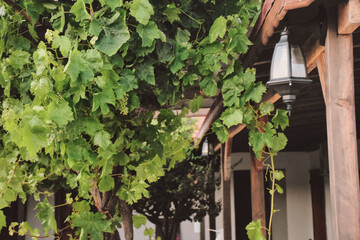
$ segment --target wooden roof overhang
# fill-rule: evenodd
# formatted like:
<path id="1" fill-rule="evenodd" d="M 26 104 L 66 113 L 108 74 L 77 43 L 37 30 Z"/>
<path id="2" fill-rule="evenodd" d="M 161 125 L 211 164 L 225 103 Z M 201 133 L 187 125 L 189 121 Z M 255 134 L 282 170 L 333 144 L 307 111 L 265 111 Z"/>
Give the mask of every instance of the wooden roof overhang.
<path id="1" fill-rule="evenodd" d="M 357 148 L 358 129 L 360 116 L 359 104 L 360 98 L 360 0 L 265 0 L 260 17 L 251 35 L 251 39 L 254 43 L 247 55 L 240 57 L 246 67 L 255 67 L 257 71 L 256 76 L 257 80 L 264 82 L 268 81 L 272 53 L 275 44 L 279 39 L 279 34 L 284 26 L 284 20 L 286 16 L 286 24 L 291 30 L 290 42 L 300 44 L 307 62 L 308 71 L 314 83 L 302 91 L 297 97 L 290 120 L 290 126 L 285 133 L 289 140 L 285 151 L 309 151 L 319 149 L 319 144 L 327 140 L 331 203 L 331 210 L 333 238 L 337 240 L 344 239 L 358 239 L 360 235 L 360 205 L 359 174 Z M 223 201 L 228 204 L 223 204 L 224 239 L 231 239 L 231 222 L 230 218 L 231 210 L 228 203 L 230 195 L 230 180 L 231 152 L 238 151 L 249 151 L 244 123 L 229 129 L 229 138 L 222 150 L 222 179 Z M 260 162 L 252 157 L 251 162 L 252 200 L 253 220 L 260 219 L 265 222 L 264 192 L 263 185 L 260 181 L 263 177 L 262 165 L 256 166 Z M 222 101 L 220 96 L 210 110 L 198 135 L 200 140 L 208 130 L 212 122 L 222 113 Z M 276 101 L 281 97 L 275 93 L 269 91 L 263 96 L 262 102 L 272 102 L 279 107 L 281 103 Z M 325 239 L 318 236 L 326 236 L 326 229 L 319 230 L 314 227 L 315 239 Z M 321 221 L 325 221 L 325 212 L 324 208 Z M 216 148 L 221 148 L 219 143 Z"/>
<path id="2" fill-rule="evenodd" d="M 245 67 L 252 67 L 256 68 L 256 79 L 265 83 L 269 80 L 269 74 L 272 55 L 274 47 L 280 37 L 280 33 L 284 26 L 284 18 L 292 30 L 292 35 L 291 41 L 300 45 L 305 55 L 309 74 L 309 78 L 313 79 L 313 84 L 304 89 L 297 97 L 290 121 L 290 126 L 285 133 L 289 140 L 286 151 L 310 151 L 319 149 L 319 145 L 327 140 L 326 127 L 326 116 L 324 99 L 319 76 L 316 66 L 319 59 L 319 55 L 324 52 L 325 47 L 320 45 L 321 39 L 320 32 L 316 32 L 308 31 L 318 27 L 320 31 L 320 22 L 322 21 L 318 16 L 323 14 L 323 1 L 307 0 L 266 0 L 263 4 L 261 14 L 250 35 L 250 40 L 254 43 L 247 54 L 241 58 Z M 238 126 L 234 126 L 229 129 L 230 138 L 234 138 L 232 152 L 249 152 L 247 132 L 244 124 L 239 124 Z M 202 137 L 208 132 L 211 127 L 212 122 L 221 114 L 222 108 L 222 100 L 220 96 L 214 102 L 209 111 L 197 135 L 197 145 L 201 142 Z M 354 61 L 355 79 L 360 79 L 360 28 L 353 33 L 354 45 Z M 263 97 L 263 101 L 275 103 L 277 107 L 284 108 L 279 95 L 269 90 L 267 94 Z M 360 85 L 357 80 L 355 85 L 356 97 L 357 106 L 360 106 Z M 357 113 L 356 119 L 360 119 L 360 109 Z M 216 150 L 219 150 L 220 145 L 216 144 Z M 211 139 L 216 142 L 216 137 Z"/>

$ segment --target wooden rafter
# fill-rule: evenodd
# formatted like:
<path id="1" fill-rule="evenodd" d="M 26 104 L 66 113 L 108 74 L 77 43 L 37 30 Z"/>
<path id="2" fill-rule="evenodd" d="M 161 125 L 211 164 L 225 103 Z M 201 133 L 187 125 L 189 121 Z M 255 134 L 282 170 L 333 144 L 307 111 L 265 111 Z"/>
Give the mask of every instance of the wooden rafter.
<path id="1" fill-rule="evenodd" d="M 349 0 L 348 3 L 340 3 L 338 10 L 338 33 L 341 34 L 352 34 L 360 25 L 360 1 L 358 0 Z"/>

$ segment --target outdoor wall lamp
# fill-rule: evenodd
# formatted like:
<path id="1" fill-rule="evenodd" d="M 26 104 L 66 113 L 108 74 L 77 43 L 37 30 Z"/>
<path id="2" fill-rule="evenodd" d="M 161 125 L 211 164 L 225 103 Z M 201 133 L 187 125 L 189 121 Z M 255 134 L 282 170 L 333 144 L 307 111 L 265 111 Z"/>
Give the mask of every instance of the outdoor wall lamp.
<path id="1" fill-rule="evenodd" d="M 209 143 L 208 138 L 206 137 L 202 145 L 202 149 L 201 154 L 202 157 L 208 157 L 210 155 L 214 155 L 214 151 L 212 143 Z"/>
<path id="2" fill-rule="evenodd" d="M 294 44 L 290 44 L 288 40 L 289 31 L 285 28 L 281 34 L 281 37 L 279 41 L 275 46 L 271 64 L 270 75 L 270 80 L 266 83 L 266 87 L 269 88 L 274 89 L 278 94 L 282 96 L 283 102 L 287 105 L 287 109 L 290 115 L 291 114 L 292 106 L 296 99 L 296 94 L 298 94 L 303 87 L 313 82 L 309 78 L 308 80 L 306 64 L 303 55 L 299 46 Z"/>

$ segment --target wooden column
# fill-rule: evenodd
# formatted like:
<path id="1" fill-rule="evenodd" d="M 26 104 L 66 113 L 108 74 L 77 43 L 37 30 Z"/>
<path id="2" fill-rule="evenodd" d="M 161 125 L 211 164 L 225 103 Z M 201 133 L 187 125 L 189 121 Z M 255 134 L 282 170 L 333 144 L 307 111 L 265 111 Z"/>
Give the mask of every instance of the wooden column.
<path id="1" fill-rule="evenodd" d="M 325 49 L 326 89 L 326 110 L 329 164 L 330 189 L 333 225 L 332 227 L 335 240 L 359 239 L 360 233 L 360 204 L 359 181 L 359 173 L 357 153 L 356 125 L 355 118 L 354 83 L 353 54 L 353 44 L 352 35 L 337 35 L 337 13 L 336 6 L 330 6 L 328 9 L 328 29 Z"/>
<path id="2" fill-rule="evenodd" d="M 253 152 L 251 150 L 251 166 L 250 170 L 251 178 L 251 190 L 252 212 L 252 220 L 255 221 L 259 219 L 261 220 L 261 225 L 266 228 L 266 218 L 265 203 L 264 176 L 262 159 L 258 160 Z M 269 116 L 263 116 L 260 120 L 263 127 L 267 122 Z M 266 237 L 266 230 L 264 227 L 262 230 L 264 236 Z"/>
<path id="3" fill-rule="evenodd" d="M 265 198 L 264 193 L 265 195 L 264 186 L 264 174 L 262 161 L 260 161 L 256 158 L 254 153 L 252 151 L 251 154 L 251 167 L 250 171 L 251 177 L 251 190 L 252 212 L 252 220 L 255 221 L 259 219 L 261 220 L 261 225 L 266 228 L 266 219 L 265 202 Z M 266 230 L 264 227 L 262 230 L 264 236 L 266 237 Z"/>
<path id="4" fill-rule="evenodd" d="M 200 227 L 200 240 L 205 240 L 205 218 L 202 218 Z"/>
<path id="5" fill-rule="evenodd" d="M 223 232 L 224 240 L 230 240 L 232 239 L 231 228 L 231 201 L 230 197 L 231 193 L 230 182 L 230 176 L 228 176 L 228 172 L 230 171 L 231 159 L 232 138 L 229 138 L 225 144 L 223 145 L 222 160 L 222 201 L 223 223 Z"/>

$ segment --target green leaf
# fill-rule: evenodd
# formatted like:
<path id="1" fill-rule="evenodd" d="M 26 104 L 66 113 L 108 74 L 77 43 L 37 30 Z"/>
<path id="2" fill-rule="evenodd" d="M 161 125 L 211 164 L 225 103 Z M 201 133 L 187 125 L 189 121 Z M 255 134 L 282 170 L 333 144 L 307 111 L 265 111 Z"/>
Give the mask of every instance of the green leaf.
<path id="1" fill-rule="evenodd" d="M 69 122 L 73 120 L 74 120 L 73 113 L 67 101 L 63 100 L 62 100 L 58 102 L 51 102 L 48 107 L 48 113 L 49 119 L 57 123 L 58 126 L 60 127 L 64 126 Z"/>
<path id="2" fill-rule="evenodd" d="M 176 43 L 174 49 L 175 57 L 173 61 L 172 61 L 170 65 L 170 69 L 172 73 L 175 73 L 182 69 L 185 65 L 184 60 L 186 60 L 189 56 L 189 49 L 191 45 L 188 41 L 190 40 L 190 32 L 186 30 L 178 29 L 175 39 L 176 39 Z"/>
<path id="3" fill-rule="evenodd" d="M 6 226 L 6 217 L 3 212 L 3 211 L 0 210 L 0 232 L 4 226 L 5 228 Z"/>
<path id="4" fill-rule="evenodd" d="M 107 132 L 103 130 L 98 132 L 97 132 L 94 137 L 94 144 L 95 144 L 104 149 L 105 149 L 112 143 L 110 139 L 110 134 Z"/>
<path id="5" fill-rule="evenodd" d="M 138 164 L 140 165 L 136 167 L 136 175 L 140 180 L 145 181 L 145 180 L 149 182 L 149 183 L 157 181 L 159 177 L 164 175 L 165 173 L 163 169 L 163 165 L 161 159 L 157 154 L 152 160 Z"/>
<path id="6" fill-rule="evenodd" d="M 125 92 L 133 91 L 131 90 L 136 89 L 138 88 L 138 84 L 137 79 L 132 71 L 128 69 L 126 69 L 121 72 L 120 82 L 119 80 L 120 86 Z"/>
<path id="7" fill-rule="evenodd" d="M 171 45 L 167 43 L 163 43 L 163 44 L 160 43 L 156 45 L 156 51 L 159 62 L 164 63 L 166 63 L 171 62 L 174 56 L 174 55 L 171 48 L 173 47 Z"/>
<path id="8" fill-rule="evenodd" d="M 131 5 L 130 8 L 130 15 L 134 17 L 135 17 L 136 20 L 142 24 L 145 25 L 147 24 L 152 14 L 153 16 L 154 12 L 152 5 L 151 5 L 148 0 L 134 0 Z"/>
<path id="9" fill-rule="evenodd" d="M 253 149 L 254 152 L 261 152 L 265 145 L 265 141 L 264 134 L 256 130 L 251 129 L 249 133 L 249 144 Z M 261 159 L 260 157 L 259 159 Z"/>
<path id="10" fill-rule="evenodd" d="M 36 69 L 36 74 L 37 76 L 41 75 L 48 66 L 49 64 L 49 60 L 47 52 L 45 43 L 44 42 L 40 42 L 37 49 L 33 54 L 33 57 Z"/>
<path id="11" fill-rule="evenodd" d="M 51 90 L 52 92 L 53 86 L 51 81 L 48 77 L 44 76 L 39 79 L 36 79 L 31 82 L 30 87 L 30 91 L 36 96 L 40 98 L 42 98 L 46 96 Z"/>
<path id="12" fill-rule="evenodd" d="M 215 132 L 218 139 L 221 143 L 225 143 L 228 139 L 229 138 L 229 134 L 227 128 L 219 121 L 221 120 L 216 120 L 212 125 L 212 131 Z"/>
<path id="13" fill-rule="evenodd" d="M 253 87 L 247 88 L 247 90 L 245 92 L 245 101 L 247 101 L 251 100 L 257 103 L 261 102 L 262 96 L 266 91 L 266 87 L 260 82 L 256 83 Z"/>
<path id="14" fill-rule="evenodd" d="M 95 133 L 103 129 L 103 124 L 101 124 L 97 118 L 90 117 L 86 117 L 79 120 L 80 125 L 84 128 L 85 133 L 91 136 L 95 136 Z"/>
<path id="15" fill-rule="evenodd" d="M 273 174 L 274 178 L 278 181 L 279 181 L 285 177 L 283 172 L 279 170 L 275 170 Z"/>
<path id="16" fill-rule="evenodd" d="M 261 115 L 267 115 L 271 113 L 274 109 L 274 107 L 273 103 L 269 102 L 269 103 L 262 102 L 260 105 L 260 108 L 259 108 Z"/>
<path id="17" fill-rule="evenodd" d="M 103 29 L 101 23 L 95 18 L 93 19 L 92 19 L 90 24 L 89 33 L 97 37 L 98 37 L 101 32 Z"/>
<path id="18" fill-rule="evenodd" d="M 157 39 L 162 39 L 164 43 L 166 40 L 166 38 L 163 32 L 159 30 L 157 25 L 155 22 L 151 21 L 149 21 L 147 25 L 145 25 L 139 24 L 136 29 L 137 34 L 138 33 L 142 40 L 142 46 L 144 47 L 148 47 L 152 46 L 154 40 Z"/>
<path id="19" fill-rule="evenodd" d="M 30 49 L 30 45 L 31 43 L 29 39 L 23 37 L 17 36 L 14 37 L 10 39 L 9 38 L 9 43 L 11 47 L 12 45 L 15 49 L 19 50 L 23 50 L 28 51 Z"/>
<path id="20" fill-rule="evenodd" d="M 196 112 L 203 106 L 203 102 L 204 102 L 203 96 L 199 95 L 198 97 L 194 98 L 191 100 L 190 99 L 189 105 L 191 112 L 195 113 Z"/>
<path id="21" fill-rule="evenodd" d="M 155 85 L 155 77 L 154 68 L 149 60 L 145 62 L 136 66 L 135 75 L 141 80 L 146 82 L 151 85 Z"/>
<path id="22" fill-rule="evenodd" d="M 94 47 L 100 51 L 110 56 L 114 55 L 130 38 L 130 34 L 125 20 L 126 14 L 124 10 L 121 10 L 120 13 L 121 13 L 116 20 L 112 23 L 104 27 L 97 40 L 95 43 Z"/>
<path id="23" fill-rule="evenodd" d="M 13 68 L 20 70 L 22 69 L 24 65 L 30 63 L 30 58 L 29 60 L 30 54 L 27 52 L 18 50 L 14 50 L 9 57 L 10 63 Z"/>
<path id="24" fill-rule="evenodd" d="M 79 214 L 74 216 L 73 218 L 72 227 L 79 227 L 81 230 L 81 239 L 83 240 L 88 239 L 88 234 L 91 240 L 103 240 L 102 236 L 103 232 L 110 232 L 114 231 L 110 228 L 111 222 L 107 220 L 106 221 L 106 216 L 98 212 L 97 213 L 87 212 L 82 212 Z"/>
<path id="25" fill-rule="evenodd" d="M 142 215 L 132 215 L 133 223 L 135 227 L 135 228 L 139 229 L 142 225 L 145 225 L 147 221 L 146 216 L 145 216 L 141 214 Z"/>
<path id="26" fill-rule="evenodd" d="M 139 107 L 140 105 L 140 100 L 138 96 L 134 93 L 132 93 L 129 95 L 128 102 L 128 107 L 130 112 Z"/>
<path id="27" fill-rule="evenodd" d="M 37 9 L 37 5 L 33 2 L 25 2 L 25 6 L 27 14 L 28 14 L 31 19 L 32 24 L 36 23 L 39 17 L 39 9 Z"/>
<path id="28" fill-rule="evenodd" d="M 240 96 L 241 96 L 244 89 L 243 85 L 243 80 L 242 78 L 238 76 L 234 76 L 234 77 L 226 79 L 224 82 L 221 90 L 222 92 L 224 102 L 224 106 L 231 107 L 240 107 Z"/>
<path id="29" fill-rule="evenodd" d="M 48 146 L 47 136 L 46 119 L 46 113 L 42 107 L 38 106 L 35 106 L 31 109 L 26 109 L 23 114 L 21 124 L 21 129 L 22 139 L 21 146 L 26 147 L 31 156 L 36 156 L 36 153 L 43 147 Z"/>
<path id="30" fill-rule="evenodd" d="M 39 35 L 38 37 L 36 30 L 35 29 L 35 24 L 30 24 L 29 22 L 28 26 L 28 30 L 32 38 L 36 41 L 39 39 Z"/>
<path id="31" fill-rule="evenodd" d="M 83 57 L 83 54 L 77 50 L 73 50 L 70 55 L 70 56 L 69 60 L 64 69 L 64 72 L 70 75 L 72 82 L 71 80 L 71 84 L 72 86 L 83 85 L 88 85 L 94 76 L 94 74 L 92 70 Z"/>
<path id="32" fill-rule="evenodd" d="M 103 60 L 101 56 L 100 52 L 95 49 L 88 49 L 86 52 L 85 56 L 85 60 L 91 68 L 97 71 L 100 71 L 103 67 L 104 65 Z"/>
<path id="33" fill-rule="evenodd" d="M 209 36 L 209 42 L 212 43 L 217 39 L 217 37 L 223 38 L 226 32 L 226 27 L 227 29 L 226 23 L 227 25 L 227 21 L 223 16 L 219 16 L 214 22 L 211 28 L 210 27 Z"/>
<path id="34" fill-rule="evenodd" d="M 108 103 L 115 106 L 115 100 L 116 102 L 114 91 L 110 88 L 104 88 L 102 92 L 98 93 L 95 93 L 93 96 L 93 104 L 92 111 L 96 111 L 100 106 L 102 114 L 107 114 L 109 111 Z"/>
<path id="35" fill-rule="evenodd" d="M 278 152 L 284 149 L 286 146 L 288 140 L 284 133 L 278 133 L 278 136 L 273 136 L 273 139 L 271 148 L 274 153 Z"/>
<path id="36" fill-rule="evenodd" d="M 253 221 L 249 223 L 246 227 L 247 233 L 249 240 L 266 240 L 262 233 L 262 230 L 261 221 L 259 218 L 257 221 Z"/>
<path id="37" fill-rule="evenodd" d="M 58 90 L 56 91 L 62 92 L 67 84 L 68 84 L 69 80 L 66 75 L 61 68 L 57 67 L 54 67 L 54 68 L 50 70 L 50 74 L 53 79 L 54 79 L 55 83 L 55 88 Z"/>
<path id="38" fill-rule="evenodd" d="M 286 110 L 278 109 L 277 108 L 275 116 L 272 119 L 272 121 L 276 129 L 277 128 L 278 130 L 279 126 L 280 126 L 283 131 L 284 131 L 287 126 L 289 126 L 289 119 Z"/>
<path id="39" fill-rule="evenodd" d="M 164 10 L 163 14 L 167 17 L 168 21 L 172 24 L 175 21 L 181 21 L 179 16 L 181 13 L 181 9 L 176 7 L 177 6 L 173 3 L 170 4 L 166 6 L 168 7 Z"/>
<path id="40" fill-rule="evenodd" d="M 113 69 L 104 69 L 100 71 L 102 75 L 95 78 L 95 80 L 98 86 L 103 89 L 107 88 L 111 88 L 113 89 L 118 87 L 117 80 L 118 82 L 119 76 Z"/>
<path id="41" fill-rule="evenodd" d="M 77 0 L 71 8 L 70 11 L 72 13 L 76 16 L 75 20 L 78 22 L 79 22 L 86 19 L 90 19 L 91 17 L 91 16 L 87 11 L 84 0 Z"/>
<path id="42" fill-rule="evenodd" d="M 110 7 L 113 12 L 116 9 L 114 8 L 121 7 L 123 4 L 123 0 L 100 0 L 100 1 L 102 5 L 106 5 Z"/>
<path id="43" fill-rule="evenodd" d="M 149 238 L 153 238 L 151 237 L 153 236 L 155 232 L 153 228 L 146 228 L 144 231 L 144 235 L 147 236 L 149 236 Z"/>
<path id="44" fill-rule="evenodd" d="M 35 209 L 40 211 L 36 214 L 36 216 L 40 221 L 41 222 L 44 229 L 45 235 L 51 230 L 57 232 L 57 224 L 55 218 L 53 214 L 54 210 L 54 207 L 50 205 L 46 197 L 43 202 L 38 203 Z"/>
<path id="45" fill-rule="evenodd" d="M 228 108 L 222 114 L 220 118 L 223 122 L 228 128 L 232 126 L 237 125 L 237 124 L 242 123 L 243 119 L 243 113 L 240 109 L 236 109 Z"/>
<path id="46" fill-rule="evenodd" d="M 53 20 L 53 24 L 52 27 L 53 25 L 54 30 L 56 30 L 60 32 L 64 32 L 63 31 L 65 24 L 65 12 L 63 7 L 62 5 L 58 8 L 60 8 L 60 11 L 56 14 L 54 14 L 50 20 L 52 23 Z"/>
<path id="47" fill-rule="evenodd" d="M 283 194 L 284 191 L 282 187 L 277 184 L 275 184 L 275 188 L 278 193 Z"/>
<path id="48" fill-rule="evenodd" d="M 61 54 L 65 57 L 67 57 L 69 52 L 70 52 L 71 48 L 71 43 L 68 37 L 64 36 L 55 36 L 53 41 L 52 46 L 54 48 L 60 48 L 60 50 Z"/>
<path id="49" fill-rule="evenodd" d="M 183 81 L 183 85 L 185 86 L 189 85 L 193 86 L 198 80 L 199 79 L 197 74 L 193 73 L 191 74 L 186 74 Z"/>
<path id="50" fill-rule="evenodd" d="M 213 76 L 207 76 L 199 83 L 200 87 L 204 92 L 207 96 L 211 97 L 216 95 L 217 91 L 217 84 Z"/>
<path id="51" fill-rule="evenodd" d="M 109 191 L 114 188 L 115 182 L 113 178 L 114 177 L 108 176 L 110 175 L 105 175 L 100 181 L 98 186 L 100 191 L 102 192 Z"/>

